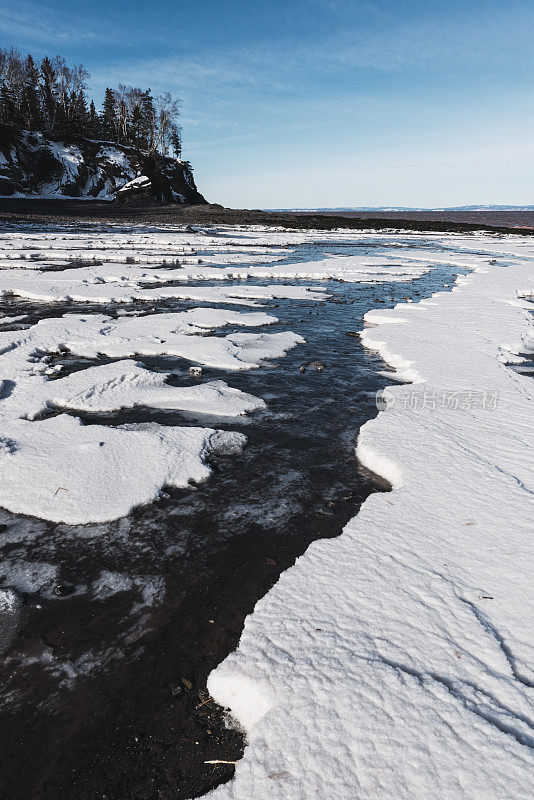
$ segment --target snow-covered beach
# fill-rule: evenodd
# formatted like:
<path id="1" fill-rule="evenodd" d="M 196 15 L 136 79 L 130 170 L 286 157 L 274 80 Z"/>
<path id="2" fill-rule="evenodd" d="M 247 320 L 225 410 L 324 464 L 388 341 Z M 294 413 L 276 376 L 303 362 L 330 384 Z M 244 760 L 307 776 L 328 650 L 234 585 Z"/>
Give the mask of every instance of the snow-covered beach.
<path id="1" fill-rule="evenodd" d="M 532 734 L 532 379 L 509 366 L 534 349 L 529 308 L 533 287 L 534 243 L 512 236 L 266 230 L 259 228 L 7 227 L 0 233 L 0 505 L 6 511 L 0 630 L 10 676 L 38 666 L 50 676 L 61 674 L 63 692 L 121 658 L 24 653 L 22 611 L 54 597 L 66 554 L 44 548 L 45 530 L 66 540 L 101 539 L 167 493 L 214 481 L 211 462 L 232 463 L 238 472 L 254 430 L 281 412 L 276 375 L 289 363 L 292 381 L 320 379 L 313 353 L 298 367 L 298 354 L 330 330 L 339 343 L 323 375 L 335 392 L 350 380 L 380 391 L 378 417 L 364 424 L 352 445 L 361 465 L 390 482 L 393 491 L 370 494 L 341 536 L 313 543 L 248 616 L 238 649 L 209 675 L 209 693 L 246 729 L 247 744 L 233 780 L 213 791 L 213 798 L 530 797 Z M 143 594 L 142 614 L 156 614 L 167 593 L 162 576 L 107 571 L 72 586 L 73 596 L 101 602 L 124 591 Z M 281 531 L 295 501 L 289 471 L 278 476 L 287 488 L 273 505 L 254 508 L 256 519 L 277 513 Z M 204 744 L 200 769 L 216 785 L 222 766 L 202 762 L 230 760 L 222 745 Z M 21 686 L 5 697 L 6 709 L 18 707 Z M 244 513 L 226 495 L 219 512 Z M 275 376 L 269 392 L 261 389 L 261 374 Z M 370 417 L 371 396 L 357 413 Z M 382 383 L 364 374 L 372 364 Z"/>
<path id="2" fill-rule="evenodd" d="M 532 587 L 534 497 L 534 387 L 530 378 L 519 376 L 507 366 L 532 348 L 532 325 L 526 298 L 532 296 L 533 262 L 528 256 L 506 266 L 490 264 L 461 279 L 451 293 L 440 293 L 417 305 L 399 306 L 387 313 L 369 311 L 361 336 L 365 346 L 377 351 L 408 385 L 393 386 L 384 393 L 385 410 L 361 429 L 356 450 L 362 463 L 391 483 L 393 493 L 372 495 L 337 540 L 315 543 L 259 604 L 246 624 L 239 648 L 210 676 L 208 687 L 217 701 L 229 707 L 248 732 L 249 744 L 234 783 L 213 792 L 213 798 L 405 797 L 410 798 L 531 798 L 533 784 L 534 598 Z M 500 252 L 518 253 L 505 245 Z"/>

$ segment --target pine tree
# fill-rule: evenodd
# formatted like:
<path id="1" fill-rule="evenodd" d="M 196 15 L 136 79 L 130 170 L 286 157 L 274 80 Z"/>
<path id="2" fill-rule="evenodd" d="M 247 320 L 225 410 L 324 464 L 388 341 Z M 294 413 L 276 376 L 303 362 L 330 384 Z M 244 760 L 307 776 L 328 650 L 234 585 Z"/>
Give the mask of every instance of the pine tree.
<path id="1" fill-rule="evenodd" d="M 116 115 L 116 106 L 114 94 L 112 88 L 106 88 L 103 106 L 102 121 L 102 134 L 109 139 L 115 139 L 117 134 Z"/>
<path id="2" fill-rule="evenodd" d="M 143 139 L 142 144 L 144 149 L 149 152 L 153 152 L 156 135 L 156 115 L 154 103 L 151 93 L 151 89 L 149 88 L 142 94 L 141 103 L 141 107 L 143 122 Z"/>
<path id="3" fill-rule="evenodd" d="M 37 67 L 30 53 L 24 58 L 17 48 L 0 48 L 0 122 L 3 134 L 11 136 L 23 129 L 42 131 L 53 139 L 68 137 L 75 139 L 86 137 L 111 140 L 135 145 L 138 151 L 143 151 L 151 155 L 157 152 L 165 155 L 171 146 L 177 160 L 182 156 L 181 128 L 178 124 L 180 102 L 168 92 L 153 98 L 150 90 L 121 84 L 114 90 L 107 87 L 101 116 L 97 113 L 93 100 L 88 110 L 85 94 L 89 74 L 83 65 L 69 66 L 63 57 L 58 55 L 51 60 L 47 55 Z"/>
<path id="4" fill-rule="evenodd" d="M 4 80 L 0 87 L 0 120 L 5 130 L 10 132 L 14 132 L 22 128 L 21 121 L 17 106 L 16 100 L 13 93 Z"/>
<path id="5" fill-rule="evenodd" d="M 55 95 L 56 84 L 55 81 L 56 77 L 54 69 L 49 58 L 45 57 L 41 64 L 41 74 L 42 80 L 41 87 L 43 118 L 44 128 L 47 133 L 53 134 L 55 130 L 58 107 Z"/>
<path id="6" fill-rule="evenodd" d="M 29 130 L 39 130 L 42 126 L 42 117 L 38 91 L 39 87 L 39 74 L 32 57 L 29 53 L 25 62 L 24 74 L 24 82 L 21 106 L 23 125 Z"/>
<path id="7" fill-rule="evenodd" d="M 139 105 L 135 105 L 132 112 L 131 121 L 131 127 L 133 134 L 135 147 L 138 151 L 140 147 L 141 130 L 143 121 L 143 117 L 141 109 Z"/>
<path id="8" fill-rule="evenodd" d="M 88 114 L 88 118 L 87 135 L 91 138 L 98 139 L 101 134 L 101 120 L 96 111 L 95 105 L 93 99 L 91 101 Z"/>
<path id="9" fill-rule="evenodd" d="M 182 151 L 182 130 L 181 126 L 174 125 L 170 136 L 170 142 L 176 159 L 179 160 L 181 159 Z"/>
<path id="10" fill-rule="evenodd" d="M 89 114 L 84 93 L 80 90 L 79 92 L 73 92 L 71 96 L 69 106 L 70 106 L 69 133 L 76 138 L 80 138 L 86 136 L 88 131 L 89 118 Z"/>

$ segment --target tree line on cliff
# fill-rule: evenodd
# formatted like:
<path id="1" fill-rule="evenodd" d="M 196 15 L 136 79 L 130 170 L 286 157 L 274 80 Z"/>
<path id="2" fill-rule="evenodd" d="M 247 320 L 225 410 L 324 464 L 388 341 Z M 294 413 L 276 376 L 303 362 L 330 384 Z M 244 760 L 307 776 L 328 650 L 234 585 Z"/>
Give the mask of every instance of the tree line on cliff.
<path id="1" fill-rule="evenodd" d="M 62 56 L 45 57 L 39 63 L 29 54 L 24 57 L 14 48 L 0 49 L 0 140 L 6 140 L 24 130 L 43 132 L 48 138 L 72 140 L 86 138 L 112 142 L 133 147 L 150 155 L 157 153 L 166 156 L 173 153 L 176 158 L 181 158 L 182 146 L 181 127 L 179 123 L 179 101 L 168 92 L 152 97 L 151 90 L 119 84 L 117 88 L 106 88 L 102 109 L 98 112 L 92 99 L 88 105 L 86 94 L 89 72 L 81 65 L 69 66 Z"/>

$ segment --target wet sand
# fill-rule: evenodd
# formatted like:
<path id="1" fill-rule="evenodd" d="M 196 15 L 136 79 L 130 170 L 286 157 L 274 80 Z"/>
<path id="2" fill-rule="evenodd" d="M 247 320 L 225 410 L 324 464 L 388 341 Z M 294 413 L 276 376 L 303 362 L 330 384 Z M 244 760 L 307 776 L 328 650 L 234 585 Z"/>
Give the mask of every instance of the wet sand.
<path id="1" fill-rule="evenodd" d="M 453 223 L 462 225 L 474 225 L 478 228 L 488 226 L 494 227 L 534 229 L 534 210 L 524 211 L 489 210 L 485 211 L 425 210 L 424 211 L 325 211 L 320 213 L 326 216 L 339 216 L 354 220 L 378 220 L 409 221 L 417 224 L 422 222 L 433 224 Z M 301 212 L 304 216 L 315 215 L 315 212 Z"/>

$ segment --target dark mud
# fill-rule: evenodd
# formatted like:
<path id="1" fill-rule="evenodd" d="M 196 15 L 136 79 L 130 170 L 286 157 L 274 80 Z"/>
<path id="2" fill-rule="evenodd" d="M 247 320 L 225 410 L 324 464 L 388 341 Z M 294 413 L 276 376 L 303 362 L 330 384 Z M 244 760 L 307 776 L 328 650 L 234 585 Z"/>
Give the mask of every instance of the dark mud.
<path id="1" fill-rule="evenodd" d="M 399 220 L 411 223 L 416 226 L 422 223 L 429 225 L 441 225 L 445 223 L 474 226 L 478 229 L 489 227 L 512 228 L 515 234 L 517 228 L 529 229 L 531 236 L 534 229 L 534 210 L 488 210 L 484 211 L 454 210 L 440 210 L 408 211 L 324 211 L 320 213 L 326 216 L 342 217 L 353 220 L 364 221 L 375 220 L 395 222 Z M 305 212 L 304 216 L 316 216 L 316 212 Z"/>
<path id="2" fill-rule="evenodd" d="M 87 221 L 160 225 L 164 224 L 183 225 L 252 225 L 281 226 L 286 228 L 328 230 L 340 228 L 357 230 L 368 229 L 382 230 L 391 228 L 421 231 L 464 232 L 483 230 L 498 233 L 512 232 L 516 234 L 532 235 L 534 227 L 534 212 L 471 212 L 451 211 L 393 212 L 275 212 L 256 210 L 224 208 L 218 205 L 168 206 L 131 207 L 108 202 L 81 202 L 73 200 L 5 200 L 0 200 L 0 221 L 9 222 L 25 221 L 44 224 L 52 222 L 78 222 Z"/>
<path id="3" fill-rule="evenodd" d="M 244 430 L 249 440 L 242 456 L 221 455 L 212 461 L 213 477 L 200 487 L 163 493 L 158 502 L 137 510 L 127 518 L 107 525 L 68 527 L 2 513 L 3 557 L 24 565 L 52 564 L 58 568 L 53 580 L 36 591 L 23 591 L 19 630 L 0 664 L 5 703 L 0 710 L 0 797 L 4 800 L 139 800 L 180 799 L 198 796 L 231 777 L 233 766 L 204 764 L 210 759 L 239 760 L 245 741 L 206 693 L 206 677 L 238 643 L 246 614 L 314 539 L 337 536 L 368 495 L 381 488 L 359 470 L 353 449 L 360 425 L 377 414 L 373 395 L 392 379 L 378 374 L 383 362 L 363 349 L 357 336 L 365 311 L 407 297 L 418 300 L 451 281 L 451 272 L 441 268 L 414 282 L 373 286 L 327 283 L 332 298 L 325 304 L 279 301 L 266 304 L 281 321 L 275 328 L 299 332 L 307 341 L 284 358 L 252 373 L 232 374 L 205 368 L 203 379 L 223 377 L 232 385 L 265 398 L 269 410 L 238 421 L 208 420 L 217 427 Z M 86 423 L 114 424 L 150 420 L 166 424 L 198 424 L 198 419 L 172 412 L 137 409 L 113 415 L 84 417 Z M 178 359 L 143 359 L 153 369 L 175 370 L 171 380 L 182 385 L 194 381 Z M 50 306 L 6 301 L 11 312 L 28 313 L 31 320 L 55 311 Z M 60 355 L 66 373 L 91 363 Z M 313 256 L 313 246 L 296 250 L 295 260 Z M 160 310 L 185 309 L 189 304 L 173 302 Z M 309 367 L 312 361 L 324 363 L 323 372 Z"/>

